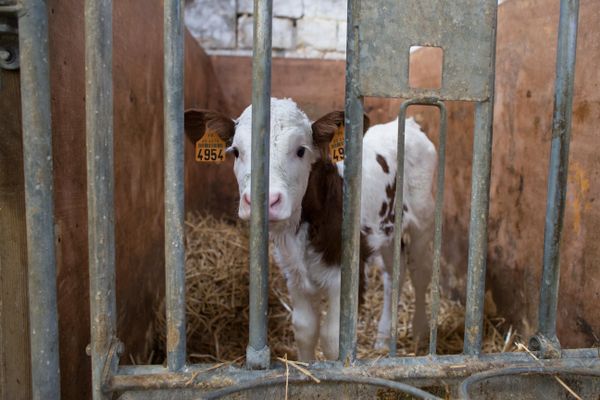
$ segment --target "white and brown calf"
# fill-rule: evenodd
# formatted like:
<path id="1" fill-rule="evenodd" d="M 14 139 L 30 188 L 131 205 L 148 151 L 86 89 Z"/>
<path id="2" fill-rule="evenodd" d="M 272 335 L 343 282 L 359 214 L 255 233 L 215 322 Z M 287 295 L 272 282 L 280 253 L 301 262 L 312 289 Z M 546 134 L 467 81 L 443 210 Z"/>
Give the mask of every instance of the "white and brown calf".
<path id="1" fill-rule="evenodd" d="M 344 121 L 344 112 L 332 112 L 312 123 L 293 101 L 288 99 L 271 99 L 270 179 L 269 186 L 269 222 L 270 238 L 274 245 L 274 258 L 285 276 L 293 308 L 292 322 L 300 360 L 313 360 L 318 339 L 327 359 L 337 359 L 338 355 L 342 205 L 343 163 L 334 164 L 328 154 L 328 146 L 335 132 Z M 364 287 L 364 267 L 368 261 L 382 263 L 384 278 L 384 308 L 380 319 L 376 347 L 386 346 L 390 336 L 391 314 L 391 273 L 393 252 L 395 188 L 397 149 L 397 121 L 369 128 L 364 137 L 361 207 L 361 292 Z M 426 332 L 425 291 L 430 279 L 433 202 L 431 191 L 436 159 L 434 146 L 413 120 L 406 120 L 403 237 L 410 237 L 404 244 L 416 296 L 416 307 L 413 325 L 414 334 L 423 336 Z M 251 105 L 235 121 L 215 112 L 191 110 L 186 113 L 186 129 L 195 131 L 214 130 L 230 145 L 228 151 L 236 157 L 234 167 L 240 194 L 239 217 L 247 220 L 250 215 Z M 322 327 L 320 319 L 323 296 L 328 299 L 328 310 Z"/>

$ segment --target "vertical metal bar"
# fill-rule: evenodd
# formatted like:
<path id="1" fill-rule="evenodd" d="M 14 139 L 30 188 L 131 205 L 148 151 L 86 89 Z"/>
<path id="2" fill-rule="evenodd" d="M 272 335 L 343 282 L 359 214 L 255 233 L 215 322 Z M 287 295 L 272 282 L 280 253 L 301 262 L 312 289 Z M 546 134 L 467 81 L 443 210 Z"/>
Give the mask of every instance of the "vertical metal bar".
<path id="1" fill-rule="evenodd" d="M 346 362 L 354 360 L 356 351 L 356 335 L 357 327 L 360 235 L 360 200 L 362 173 L 362 163 L 363 111 L 363 102 L 358 89 L 358 27 L 354 22 L 358 15 L 359 0 L 349 0 L 348 5 L 347 62 L 345 110 L 345 157 L 343 196 L 342 248 L 341 269 L 340 328 L 339 353 L 339 359 Z"/>
<path id="2" fill-rule="evenodd" d="M 480 354 L 483 332 L 483 321 L 487 248 L 487 232 L 489 208 L 492 138 L 493 140 L 493 114 L 494 100 L 496 41 L 497 9 L 496 6 L 490 21 L 493 27 L 493 32 L 491 40 L 491 65 L 488 83 L 490 90 L 490 96 L 486 101 L 476 103 L 475 111 L 472 174 L 471 204 L 469 240 L 466 307 L 464 345 L 463 352 L 468 355 L 476 355 Z"/>
<path id="3" fill-rule="evenodd" d="M 574 83 L 578 22 L 579 0 L 562 0 L 560 4 L 560 15 L 557 52 L 555 93 L 552 132 L 552 139 L 548 183 L 548 187 L 544 242 L 543 268 L 540 297 L 538 331 L 546 338 L 557 343 L 556 332 L 556 314 L 558 298 L 558 290 L 560 270 L 560 246 L 567 188 L 569 150 L 571 127 L 571 119 Z"/>
<path id="4" fill-rule="evenodd" d="M 32 399 L 60 399 L 60 386 L 57 307 L 53 193 L 52 146 L 50 95 L 48 37 L 48 20 L 46 3 L 34 0 L 22 0 L 19 16 L 19 36 L 21 64 L 21 91 L 27 236 L 29 315 L 30 325 Z"/>
<path id="5" fill-rule="evenodd" d="M 183 121 L 184 114 L 183 91 L 183 59 L 184 55 L 183 28 L 183 0 L 164 0 L 164 136 L 165 172 L 164 176 L 165 198 L 165 259 L 167 334 L 167 362 L 169 370 L 177 371 L 184 367 L 186 358 L 185 284 L 184 214 L 184 154 L 182 150 L 184 146 L 183 134 L 184 130 Z"/>
<path id="6" fill-rule="evenodd" d="M 447 128 L 446 108 L 443 102 L 437 102 L 436 106 L 440 109 L 440 121 L 439 140 L 438 161 L 437 182 L 435 203 L 434 220 L 433 262 L 431 289 L 431 307 L 430 330 L 430 344 L 429 353 L 432 355 L 436 354 L 439 307 L 440 299 L 440 273 L 441 255 L 442 237 L 444 190 Z"/>
<path id="7" fill-rule="evenodd" d="M 250 321 L 249 342 L 247 349 L 247 366 L 252 369 L 267 369 L 270 361 L 270 352 L 267 341 L 268 285 L 269 262 L 268 255 L 268 213 L 270 122 L 272 14 L 272 0 L 254 0 L 254 31 L 252 114 L 251 205 L 250 250 L 250 302 L 249 317 Z"/>
<path id="8" fill-rule="evenodd" d="M 476 104 L 472 170 L 471 214 L 470 219 L 468 267 L 464 346 L 464 353 L 468 355 L 479 355 L 481 348 L 483 329 L 483 321 L 487 248 L 487 229 L 489 205 L 489 191 L 491 160 L 493 99 L 488 101 Z"/>
<path id="9" fill-rule="evenodd" d="M 85 9 L 86 114 L 87 175 L 88 189 L 88 234 L 90 286 L 91 340 L 90 353 L 92 360 L 92 393 L 95 400 L 112 398 L 102 390 L 106 367 L 110 360 L 111 347 L 115 340 L 116 326 L 115 277 L 114 210 L 113 133 L 112 55 L 112 0 L 86 0 Z"/>
<path id="10" fill-rule="evenodd" d="M 401 105 L 398 117 L 398 132 L 397 155 L 396 189 L 395 198 L 395 211 L 394 244 L 392 274 L 392 297 L 391 308 L 392 306 L 389 352 L 390 356 L 396 356 L 397 350 L 398 320 L 398 307 L 400 292 L 400 275 L 402 259 L 401 245 L 402 239 L 403 202 L 404 176 L 405 136 L 405 122 L 407 109 L 411 102 L 407 101 Z"/>

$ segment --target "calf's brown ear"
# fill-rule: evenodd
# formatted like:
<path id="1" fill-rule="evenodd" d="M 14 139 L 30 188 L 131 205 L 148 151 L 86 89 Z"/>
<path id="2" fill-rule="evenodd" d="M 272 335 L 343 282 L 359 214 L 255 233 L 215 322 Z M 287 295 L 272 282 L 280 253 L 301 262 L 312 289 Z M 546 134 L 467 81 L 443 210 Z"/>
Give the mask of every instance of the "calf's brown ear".
<path id="1" fill-rule="evenodd" d="M 189 109 L 185 111 L 184 120 L 185 133 L 192 142 L 195 143 L 202 138 L 207 130 L 215 131 L 219 136 L 228 146 L 231 145 L 235 131 L 235 124 L 233 120 L 220 113 L 208 110 L 194 109 Z"/>
<path id="2" fill-rule="evenodd" d="M 336 131 L 340 128 L 344 126 L 344 111 L 333 111 L 321 117 L 312 124 L 313 141 L 316 146 L 328 145 Z M 363 120 L 363 135 L 370 128 L 370 121 L 368 116 L 364 113 Z"/>

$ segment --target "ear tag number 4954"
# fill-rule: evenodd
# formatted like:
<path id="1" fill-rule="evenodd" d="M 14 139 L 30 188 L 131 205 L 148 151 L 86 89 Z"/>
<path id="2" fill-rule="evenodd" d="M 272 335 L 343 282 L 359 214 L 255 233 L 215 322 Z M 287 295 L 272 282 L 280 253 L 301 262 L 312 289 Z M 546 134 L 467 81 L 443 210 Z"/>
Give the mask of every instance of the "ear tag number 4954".
<path id="1" fill-rule="evenodd" d="M 196 142 L 195 151 L 195 161 L 203 163 L 219 163 L 225 161 L 225 154 L 226 144 L 215 131 L 207 130 L 203 137 Z"/>
<path id="2" fill-rule="evenodd" d="M 341 125 L 337 130 L 332 139 L 329 146 L 330 154 L 331 157 L 334 162 L 338 162 L 344 160 L 344 125 Z"/>

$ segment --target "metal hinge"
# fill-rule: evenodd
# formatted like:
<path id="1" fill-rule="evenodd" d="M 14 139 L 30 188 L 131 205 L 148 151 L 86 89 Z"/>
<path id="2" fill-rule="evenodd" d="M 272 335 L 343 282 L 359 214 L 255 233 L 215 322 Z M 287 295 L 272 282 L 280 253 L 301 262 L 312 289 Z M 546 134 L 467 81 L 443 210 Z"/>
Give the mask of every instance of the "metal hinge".
<path id="1" fill-rule="evenodd" d="M 19 51 L 18 28 L 18 14 L 20 7 L 15 4 L 6 4 L 1 0 L 0 1 L 0 68 L 8 70 L 14 70 L 19 68 Z"/>

